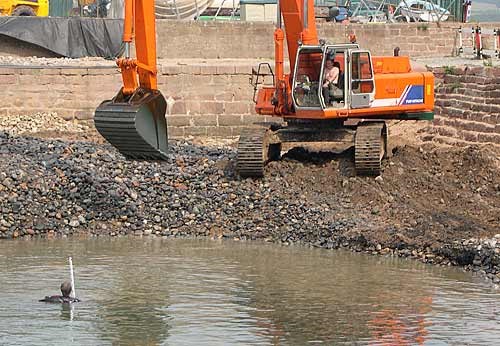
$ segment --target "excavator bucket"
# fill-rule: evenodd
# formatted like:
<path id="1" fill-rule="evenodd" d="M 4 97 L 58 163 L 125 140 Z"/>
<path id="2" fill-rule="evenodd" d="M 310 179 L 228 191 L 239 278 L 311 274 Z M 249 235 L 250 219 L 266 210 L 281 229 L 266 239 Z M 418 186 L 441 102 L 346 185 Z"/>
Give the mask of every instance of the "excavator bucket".
<path id="1" fill-rule="evenodd" d="M 95 126 L 100 134 L 122 154 L 128 159 L 145 160 L 163 160 L 167 158 L 168 139 L 167 130 L 167 124 L 165 116 L 166 110 L 166 101 L 162 94 L 156 90 L 149 90 L 140 88 L 131 96 L 125 97 L 121 91 L 114 99 L 102 102 L 100 106 L 96 109 L 94 118 Z"/>

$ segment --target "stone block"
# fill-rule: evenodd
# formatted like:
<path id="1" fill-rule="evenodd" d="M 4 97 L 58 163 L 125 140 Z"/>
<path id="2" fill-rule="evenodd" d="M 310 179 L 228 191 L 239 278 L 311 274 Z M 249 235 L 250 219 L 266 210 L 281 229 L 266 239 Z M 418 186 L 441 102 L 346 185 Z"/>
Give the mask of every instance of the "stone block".
<path id="1" fill-rule="evenodd" d="M 185 136 L 185 132 L 184 131 L 185 127 L 182 127 L 168 126 L 168 137 L 171 138 L 181 138 Z"/>
<path id="2" fill-rule="evenodd" d="M 75 110 L 65 109 L 56 109 L 52 110 L 54 111 L 62 118 L 67 121 L 71 121 L 75 119 Z"/>
<path id="3" fill-rule="evenodd" d="M 227 114 L 249 114 L 250 112 L 250 103 L 248 102 L 243 101 L 241 102 L 225 102 L 224 105 L 224 113 Z"/>
<path id="4" fill-rule="evenodd" d="M 207 127 L 203 127 L 197 126 L 199 127 L 193 126 L 189 127 L 185 127 L 184 130 L 184 135 L 187 136 L 193 136 L 197 137 L 202 136 L 207 136 Z"/>
<path id="5" fill-rule="evenodd" d="M 82 75 L 65 75 L 57 79 L 58 82 L 63 85 L 68 89 L 73 89 L 71 88 L 75 85 L 81 85 L 85 84 L 85 80 L 84 80 Z"/>
<path id="6" fill-rule="evenodd" d="M 460 76 L 452 75 L 448 74 L 444 76 L 444 82 L 447 84 L 460 83 L 461 81 L 461 80 Z"/>
<path id="7" fill-rule="evenodd" d="M 94 118 L 94 113 L 95 109 L 86 109 L 82 110 L 79 110 L 75 111 L 74 116 L 75 116 L 77 120 L 89 120 Z"/>
<path id="8" fill-rule="evenodd" d="M 496 99 L 500 99 L 500 90 L 492 90 L 490 91 L 489 91 L 487 95 L 489 95 L 486 97 L 490 97 Z"/>
<path id="9" fill-rule="evenodd" d="M 18 80 L 18 77 L 15 75 L 0 75 L 0 85 L 12 85 L 17 84 Z"/>
<path id="10" fill-rule="evenodd" d="M 161 75 L 177 75 L 182 73 L 182 66 L 177 64 L 167 64 L 162 66 L 158 69 L 161 71 Z"/>
<path id="11" fill-rule="evenodd" d="M 219 90 L 230 90 L 234 88 L 234 84 L 231 80 L 231 75 L 215 75 L 211 77 L 210 85 L 218 89 Z"/>
<path id="12" fill-rule="evenodd" d="M 224 90 L 215 93 L 215 100 L 218 101 L 233 101 L 234 99 L 234 92 L 230 91 L 222 91 Z"/>
<path id="13" fill-rule="evenodd" d="M 459 136 L 463 139 L 467 141 L 476 142 L 478 141 L 478 134 L 474 132 L 468 131 L 459 131 Z"/>
<path id="14" fill-rule="evenodd" d="M 172 116 L 167 116 L 167 125 L 170 126 L 176 127 L 183 126 L 192 126 L 192 117 L 187 115 L 170 115 Z"/>
<path id="15" fill-rule="evenodd" d="M 15 68 L 12 68 L 0 67 L 0 75 L 15 75 L 20 74 L 20 70 Z"/>
<path id="16" fill-rule="evenodd" d="M 471 106 L 471 110 L 473 111 L 480 112 L 490 112 L 492 108 L 492 106 L 488 104 L 474 104 L 474 102 Z"/>
<path id="17" fill-rule="evenodd" d="M 111 65 L 113 66 L 99 67 L 89 67 L 85 69 L 85 74 L 90 75 L 97 75 L 101 76 L 104 75 L 108 76 L 112 76 L 121 80 L 121 73 L 117 65 Z"/>
<path id="18" fill-rule="evenodd" d="M 178 100 L 172 105 L 171 112 L 169 115 L 174 115 L 185 114 L 189 113 L 187 111 L 186 104 L 184 101 Z M 168 106 L 167 108 L 167 114 L 168 112 Z"/>
<path id="19" fill-rule="evenodd" d="M 265 116 L 261 115 L 243 115 L 242 118 L 242 123 L 245 125 L 252 125 L 256 123 L 260 123 L 265 122 Z"/>
<path id="20" fill-rule="evenodd" d="M 200 73 L 204 75 L 213 75 L 217 74 L 217 67 L 216 65 L 208 64 L 203 64 L 201 65 L 200 66 Z"/>
<path id="21" fill-rule="evenodd" d="M 218 118 L 218 125 L 221 126 L 239 126 L 243 125 L 242 119 L 241 115 L 219 115 Z"/>
<path id="22" fill-rule="evenodd" d="M 254 67 L 248 64 L 242 65 L 240 65 L 239 64 L 234 66 L 235 68 L 235 74 L 239 74 L 244 75 L 250 77 L 252 72 L 252 67 Z"/>
<path id="23" fill-rule="evenodd" d="M 194 91 L 204 90 L 208 90 L 212 88 L 213 77 L 209 75 L 200 75 L 186 74 L 182 76 L 182 83 L 184 91 L 191 93 Z"/>
<path id="24" fill-rule="evenodd" d="M 186 113 L 192 115 L 196 115 L 201 113 L 200 101 L 196 100 L 190 100 L 188 99 L 184 101 L 186 106 Z"/>
<path id="25" fill-rule="evenodd" d="M 485 143 L 493 143 L 500 144 L 500 134 L 490 133 L 478 133 L 477 136 L 477 141 Z"/>
<path id="26" fill-rule="evenodd" d="M 233 95 L 233 100 L 236 101 L 242 101 L 253 102 L 253 88 L 249 86 L 248 88 L 244 87 L 238 87 L 234 88 Z"/>
<path id="27" fill-rule="evenodd" d="M 218 124 L 217 119 L 217 115 L 213 114 L 209 114 L 205 115 L 192 116 L 194 126 L 217 126 Z"/>
<path id="28" fill-rule="evenodd" d="M 216 102 L 206 101 L 201 101 L 200 104 L 200 113 L 203 114 L 223 114 L 224 112 L 224 103 L 215 101 Z"/>
<path id="29" fill-rule="evenodd" d="M 233 136 L 231 127 L 226 126 L 220 127 L 222 126 L 210 126 L 212 127 L 207 127 L 207 135 L 211 137 L 219 137 L 228 138 Z"/>
<path id="30" fill-rule="evenodd" d="M 60 75 L 67 76 L 74 76 L 76 75 L 81 76 L 89 74 L 89 69 L 87 68 L 63 68 L 65 69 L 60 69 Z M 101 75 L 103 74 L 102 72 L 104 71 L 95 71 L 97 75 Z"/>
<path id="31" fill-rule="evenodd" d="M 180 65 L 181 67 L 181 73 L 189 75 L 200 75 L 201 73 L 201 66 L 198 64 L 186 64 L 184 65 Z"/>
<path id="32" fill-rule="evenodd" d="M 39 71 L 40 75 L 60 75 L 61 73 L 61 69 L 59 68 L 43 67 L 39 67 L 41 68 L 35 68 Z"/>
<path id="33" fill-rule="evenodd" d="M 234 75 L 236 71 L 236 70 L 235 66 L 229 63 L 226 65 L 218 65 L 216 70 L 216 74 L 221 75 Z"/>

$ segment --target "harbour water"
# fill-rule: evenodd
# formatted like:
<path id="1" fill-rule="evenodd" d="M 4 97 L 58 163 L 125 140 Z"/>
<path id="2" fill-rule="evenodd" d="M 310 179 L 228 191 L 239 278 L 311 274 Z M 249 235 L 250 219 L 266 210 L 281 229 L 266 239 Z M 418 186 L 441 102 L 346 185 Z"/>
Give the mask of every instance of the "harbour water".
<path id="1" fill-rule="evenodd" d="M 295 246 L 291 247 L 249 242 L 146 238 L 108 238 L 7 241 L 0 241 L 0 345 L 250 345 L 363 344 L 495 345 L 500 343 L 500 291 L 481 279 L 455 268 L 444 268 L 426 265 L 414 261 Z M 76 291 L 82 302 L 67 306 L 37 302 L 46 295 L 57 294 L 62 281 L 69 279 L 68 256 L 73 256 Z"/>

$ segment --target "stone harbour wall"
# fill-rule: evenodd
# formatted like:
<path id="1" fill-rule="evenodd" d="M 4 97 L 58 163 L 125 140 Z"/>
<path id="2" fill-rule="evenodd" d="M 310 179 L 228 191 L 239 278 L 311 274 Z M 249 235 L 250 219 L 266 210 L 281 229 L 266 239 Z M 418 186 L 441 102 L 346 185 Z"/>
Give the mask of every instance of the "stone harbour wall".
<path id="1" fill-rule="evenodd" d="M 448 67 L 436 69 L 434 72 L 437 78 L 436 85 L 436 115 L 432 131 L 442 136 L 470 142 L 483 142 L 500 144 L 500 68 L 479 67 Z"/>
<path id="2" fill-rule="evenodd" d="M 167 99 L 169 106 L 167 111 L 170 136 L 214 136 L 229 137 L 238 135 L 241 128 L 257 121 L 268 121 L 269 117 L 257 116 L 254 111 L 253 88 L 249 82 L 253 65 L 249 62 L 222 63 L 218 62 L 201 62 L 186 64 L 173 63 L 160 65 L 159 88 Z M 28 115 L 40 112 L 55 112 L 66 120 L 78 122 L 91 120 L 96 107 L 104 100 L 112 98 L 121 86 L 121 77 L 117 68 L 110 67 L 100 68 L 39 68 L 19 67 L 17 68 L 0 68 L 0 96 L 3 101 L 0 105 L 0 115 Z"/>
<path id="3" fill-rule="evenodd" d="M 249 82 L 252 68 L 257 65 L 257 61 L 200 60 L 199 62 L 182 62 L 164 61 L 160 67 L 159 87 L 167 99 L 169 106 L 167 112 L 170 137 L 199 136 L 228 137 L 237 136 L 242 128 L 259 121 L 273 121 L 280 120 L 254 114 L 253 89 Z M 0 68 L 0 95 L 3 101 L 0 105 L 0 115 L 28 115 L 40 112 L 55 112 L 66 120 L 76 122 L 84 122 L 92 119 L 95 108 L 104 100 L 112 98 L 121 87 L 121 76 L 115 67 L 44 68 L 18 67 L 14 68 Z M 474 67 L 453 67 L 435 68 L 436 82 L 436 118 L 429 131 L 441 137 L 462 141 L 500 144 L 500 68 Z"/>
<path id="4" fill-rule="evenodd" d="M 157 20 L 157 27 L 158 54 L 160 58 L 168 59 L 187 58 L 201 58 L 212 59 L 235 58 L 270 59 L 274 58 L 274 42 L 273 38 L 274 24 L 269 22 L 213 22 L 199 21 L 183 22 L 167 20 Z M 463 44 L 467 52 L 472 50 L 472 36 L 470 32 L 473 25 L 452 22 L 434 23 L 393 23 L 353 24 L 347 25 L 324 22 L 317 22 L 318 36 L 332 43 L 348 43 L 348 35 L 353 32 L 362 48 L 370 50 L 374 55 L 392 55 L 395 47 L 400 47 L 402 55 L 413 57 L 450 56 L 455 55 L 459 46 L 458 28 L 463 25 Z M 493 35 L 483 35 L 483 45 L 486 50 L 493 50 Z M 494 29 L 500 27 L 500 23 L 479 23 L 482 29 Z"/>

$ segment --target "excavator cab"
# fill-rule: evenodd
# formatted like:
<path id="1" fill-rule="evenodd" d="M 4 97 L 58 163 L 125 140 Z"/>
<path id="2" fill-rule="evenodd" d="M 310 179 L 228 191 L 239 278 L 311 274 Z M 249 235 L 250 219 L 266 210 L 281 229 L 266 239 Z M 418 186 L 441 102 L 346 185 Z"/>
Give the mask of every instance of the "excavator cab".
<path id="1" fill-rule="evenodd" d="M 370 106 L 375 94 L 375 88 L 373 68 L 369 51 L 359 50 L 358 44 L 302 46 L 298 49 L 293 81 L 293 88 L 292 97 L 295 109 L 300 110 L 316 110 L 365 108 Z M 328 83 L 325 79 L 325 73 L 332 65 L 340 69 L 336 83 Z"/>

